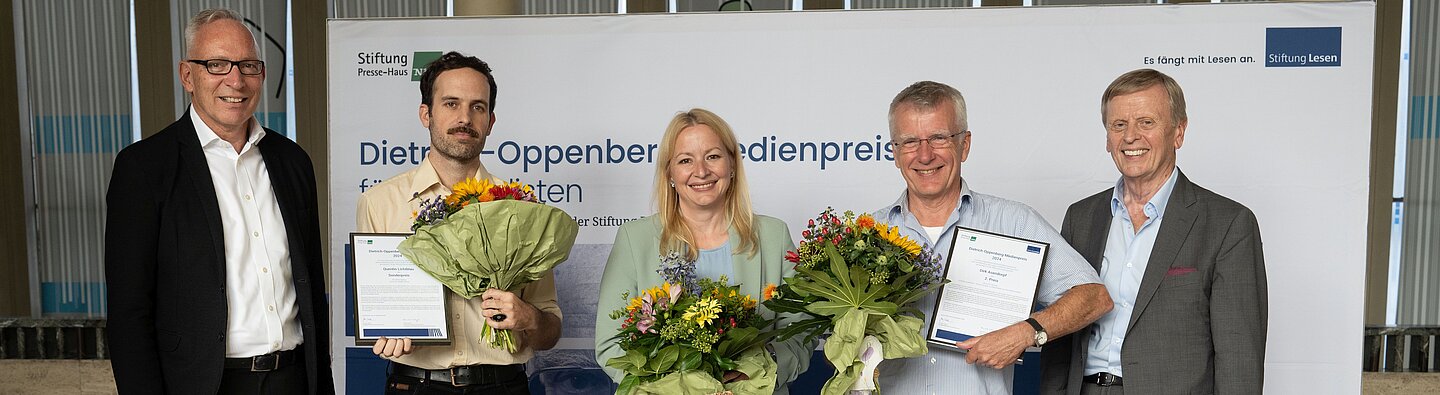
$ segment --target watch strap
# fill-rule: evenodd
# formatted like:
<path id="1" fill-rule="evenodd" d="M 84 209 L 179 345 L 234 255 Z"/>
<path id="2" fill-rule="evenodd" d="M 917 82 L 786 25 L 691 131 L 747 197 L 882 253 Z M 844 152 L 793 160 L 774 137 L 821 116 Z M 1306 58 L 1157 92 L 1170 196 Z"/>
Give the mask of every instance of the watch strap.
<path id="1" fill-rule="evenodd" d="M 1045 332 L 1044 326 L 1041 326 L 1039 322 L 1033 318 L 1028 318 L 1024 321 L 1027 323 L 1037 332 Z"/>

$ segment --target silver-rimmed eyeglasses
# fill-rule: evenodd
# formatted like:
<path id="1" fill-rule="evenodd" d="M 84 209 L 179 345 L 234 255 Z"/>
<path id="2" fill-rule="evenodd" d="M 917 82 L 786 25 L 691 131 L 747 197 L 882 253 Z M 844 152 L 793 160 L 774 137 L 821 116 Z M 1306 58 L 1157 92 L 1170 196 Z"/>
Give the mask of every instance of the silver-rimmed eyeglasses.
<path id="1" fill-rule="evenodd" d="M 929 147 L 938 149 L 951 147 L 955 142 L 954 138 L 970 131 L 961 131 L 951 133 L 935 134 L 925 138 L 921 138 L 909 137 L 891 141 L 893 146 L 905 152 L 915 151 L 920 148 L 922 142 L 928 142 Z"/>

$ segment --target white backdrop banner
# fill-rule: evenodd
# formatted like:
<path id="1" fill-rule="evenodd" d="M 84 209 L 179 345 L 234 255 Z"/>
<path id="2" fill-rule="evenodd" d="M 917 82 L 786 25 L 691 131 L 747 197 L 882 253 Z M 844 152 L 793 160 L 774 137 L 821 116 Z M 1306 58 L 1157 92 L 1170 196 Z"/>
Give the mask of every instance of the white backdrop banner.
<path id="1" fill-rule="evenodd" d="M 1259 216 L 1271 291 L 1266 393 L 1353 393 L 1359 391 L 1372 63 L 1373 3 L 1081 7 L 358 20 L 329 22 L 329 97 L 333 322 L 337 377 L 345 377 L 346 348 L 354 345 L 348 324 L 345 243 L 354 226 L 355 200 L 363 190 L 418 163 L 429 148 L 428 134 L 417 119 L 419 70 L 443 51 L 456 50 L 490 62 L 497 80 L 496 123 L 481 159 L 496 176 L 532 183 L 543 201 L 568 211 L 582 226 L 571 260 L 556 269 L 564 318 L 562 349 L 543 358 L 589 358 L 597 298 L 598 282 L 618 224 L 652 213 L 653 160 L 664 127 L 675 112 L 698 106 L 720 113 L 738 132 L 757 212 L 785 219 L 796 238 L 805 221 L 827 206 L 869 212 L 895 200 L 905 188 L 887 142 L 886 106 L 897 91 L 920 79 L 955 85 L 967 98 L 974 146 L 961 174 L 974 190 L 1029 203 L 1058 228 L 1068 204 L 1112 186 L 1119 176 L 1106 152 L 1098 99 L 1108 83 L 1126 71 L 1150 66 L 1177 78 L 1187 95 L 1190 124 L 1178 164 L 1196 183 L 1247 205 Z"/>

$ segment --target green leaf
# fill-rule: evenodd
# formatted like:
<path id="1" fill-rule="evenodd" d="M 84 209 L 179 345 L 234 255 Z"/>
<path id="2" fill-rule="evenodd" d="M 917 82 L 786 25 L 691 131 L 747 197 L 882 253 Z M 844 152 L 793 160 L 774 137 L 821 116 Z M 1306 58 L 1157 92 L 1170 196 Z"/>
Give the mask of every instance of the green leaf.
<path id="1" fill-rule="evenodd" d="M 733 370 L 738 366 L 735 360 L 731 358 L 719 357 L 717 356 L 715 363 L 716 367 L 722 372 Z"/>
<path id="2" fill-rule="evenodd" d="M 674 369 L 678 371 L 691 370 L 699 368 L 702 360 L 703 354 L 697 351 L 691 350 L 686 350 L 680 358 L 678 366 Z"/>
<path id="3" fill-rule="evenodd" d="M 782 328 L 772 332 L 774 336 L 773 340 L 778 342 L 787 340 L 797 335 L 805 334 L 807 337 L 806 343 L 824 333 L 826 329 L 832 325 L 832 319 L 825 317 L 817 317 L 794 322 Z"/>
<path id="4" fill-rule="evenodd" d="M 649 362 L 648 367 L 651 371 L 658 373 L 670 371 L 675 364 L 679 357 L 680 351 L 680 346 L 676 345 L 670 345 L 660 350 L 655 357 Z"/>
<path id="5" fill-rule="evenodd" d="M 822 272 L 800 268 L 796 270 L 803 270 L 806 274 L 811 276 L 815 281 L 807 283 L 798 283 L 792 284 L 794 289 L 807 291 L 821 298 L 833 301 L 846 302 L 852 302 L 852 298 L 844 290 L 839 282 Z"/>
<path id="6" fill-rule="evenodd" d="M 642 368 L 647 364 L 647 359 L 644 353 L 638 350 L 628 350 L 624 355 L 612 358 L 606 362 L 606 365 L 624 371 L 629 375 L 644 375 L 648 372 Z"/>
<path id="7" fill-rule="evenodd" d="M 855 288 L 860 288 L 862 289 L 870 285 L 870 272 L 864 268 L 859 266 L 854 266 L 849 269 L 849 274 L 851 281 Z"/>
<path id="8" fill-rule="evenodd" d="M 630 394 L 634 392 L 634 387 L 640 383 L 640 377 L 638 376 L 628 374 L 620 381 L 616 394 Z"/>
<path id="9" fill-rule="evenodd" d="M 845 274 L 849 273 L 845 260 L 838 252 L 834 245 L 827 244 L 824 251 L 830 262 L 830 273 L 836 274 L 839 284 L 846 289 L 854 287 L 849 281 L 849 278 Z"/>
<path id="10" fill-rule="evenodd" d="M 837 317 L 861 306 L 852 305 L 840 302 L 830 301 L 819 301 L 810 304 L 807 308 L 807 311 L 821 315 Z"/>
<path id="11" fill-rule="evenodd" d="M 773 298 L 762 303 L 766 308 L 775 313 L 808 313 L 807 307 L 810 303 L 798 299 L 780 298 Z"/>

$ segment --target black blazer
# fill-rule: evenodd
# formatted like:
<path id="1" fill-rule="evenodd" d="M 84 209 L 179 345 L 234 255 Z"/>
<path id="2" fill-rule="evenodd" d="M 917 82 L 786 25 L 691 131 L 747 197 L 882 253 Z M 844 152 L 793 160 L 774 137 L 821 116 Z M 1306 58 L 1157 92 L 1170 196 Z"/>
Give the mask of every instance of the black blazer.
<path id="1" fill-rule="evenodd" d="M 1268 313 L 1267 284 L 1260 231 L 1256 217 L 1247 207 L 1192 183 L 1179 171 L 1133 307 L 1122 349 L 1124 390 L 1128 393 L 1151 394 L 1258 394 L 1262 392 Z M 1074 203 L 1067 211 L 1061 235 L 1100 271 L 1111 218 L 1112 188 Z M 1042 393 L 1080 395 L 1092 326 L 1042 348 Z"/>
<path id="2" fill-rule="evenodd" d="M 108 302 L 108 339 L 118 391 L 127 394 L 214 394 L 219 390 L 223 369 L 227 320 L 226 274 L 221 216 L 210 173 L 189 113 L 155 135 L 130 145 L 117 154 L 107 196 L 105 259 Z M 270 177 L 288 237 L 293 282 L 303 338 L 302 353 L 311 395 L 335 392 L 330 365 L 328 310 L 324 282 L 316 183 L 310 158 L 297 144 L 270 130 L 257 145 Z"/>

